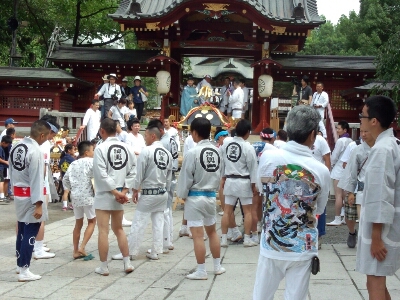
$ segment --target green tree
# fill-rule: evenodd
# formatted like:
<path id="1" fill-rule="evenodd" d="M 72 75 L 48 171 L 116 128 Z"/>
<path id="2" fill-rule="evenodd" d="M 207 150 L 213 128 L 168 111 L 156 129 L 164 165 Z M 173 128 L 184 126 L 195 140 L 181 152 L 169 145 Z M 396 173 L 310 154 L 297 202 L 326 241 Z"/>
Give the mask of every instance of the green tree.
<path id="1" fill-rule="evenodd" d="M 114 13 L 118 6 L 119 0 L 19 0 L 17 19 L 24 20 L 29 22 L 29 26 L 25 28 L 19 28 L 17 32 L 18 50 L 23 57 L 21 66 L 42 66 L 45 59 L 51 34 L 57 25 L 60 29 L 59 42 L 67 42 L 74 46 L 88 47 L 97 46 L 101 47 L 120 40 L 124 38 L 129 41 L 135 39 L 133 31 L 121 32 L 118 23 L 106 16 L 110 13 Z M 7 50 L 1 52 L 0 59 L 0 65 L 8 65 L 9 50 L 11 45 L 11 31 L 4 28 L 0 34 L 0 50 Z M 12 8 L 13 0 L 8 0 L 0 2 L 0 9 L 2 13 L 0 17 L 0 23 L 5 26 L 7 19 L 13 15 Z"/>

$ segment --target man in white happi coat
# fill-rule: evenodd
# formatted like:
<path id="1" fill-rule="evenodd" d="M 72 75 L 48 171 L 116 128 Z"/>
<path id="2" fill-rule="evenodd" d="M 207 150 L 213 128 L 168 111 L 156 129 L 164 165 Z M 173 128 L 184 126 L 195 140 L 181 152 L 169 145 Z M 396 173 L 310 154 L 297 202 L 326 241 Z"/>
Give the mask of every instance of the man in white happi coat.
<path id="1" fill-rule="evenodd" d="M 361 202 L 363 194 L 366 165 L 371 148 L 374 144 L 375 141 L 370 132 L 360 127 L 360 135 L 363 142 L 354 142 L 350 143 L 346 150 L 347 151 L 353 143 L 357 145 L 351 151 L 349 159 L 345 161 L 346 165 L 342 178 L 339 181 L 338 186 L 347 192 L 348 192 L 348 196 L 345 202 L 345 213 L 346 223 L 349 230 L 349 236 L 348 234 L 347 244 L 349 248 L 353 248 L 356 246 L 357 238 L 357 232 L 355 228 L 357 218 L 360 216 Z M 357 194 L 356 199 L 358 201 L 355 201 L 355 194 Z"/>
<path id="2" fill-rule="evenodd" d="M 349 134 L 350 128 L 348 122 L 344 121 L 339 121 L 336 128 L 339 138 L 336 143 L 333 152 L 332 150 L 331 161 L 332 166 L 331 177 L 333 179 L 333 183 L 335 195 L 335 219 L 331 222 L 326 224 L 329 226 L 338 226 L 346 222 L 340 217 L 344 216 L 344 211 L 343 202 L 345 197 L 345 193 L 342 189 L 338 187 L 338 183 L 342 176 L 344 171 L 342 157 L 347 147 L 352 141 Z"/>
<path id="3" fill-rule="evenodd" d="M 232 108 L 232 117 L 235 119 L 239 119 L 242 117 L 242 113 L 244 105 L 244 93 L 241 87 L 240 88 L 240 84 L 239 80 L 235 80 L 233 86 L 234 84 L 234 90 L 232 94 L 228 89 L 229 100 L 229 104 Z"/>
<path id="4" fill-rule="evenodd" d="M 312 107 L 304 105 L 300 105 L 293 108 L 288 114 L 286 126 L 289 138 L 289 142 L 280 149 L 263 154 L 260 159 L 258 170 L 258 186 L 265 196 L 263 206 L 262 232 L 260 242 L 260 252 L 253 295 L 253 300 L 272 300 L 281 280 L 285 277 L 285 299 L 305 300 L 307 298 L 309 282 L 311 273 L 311 262 L 318 254 L 318 244 L 317 215 L 323 213 L 327 202 L 330 184 L 329 171 L 326 166 L 314 159 L 310 148 L 314 144 L 317 133 L 320 116 Z"/>
<path id="5" fill-rule="evenodd" d="M 400 140 L 394 137 L 391 125 L 395 118 L 397 109 L 392 99 L 384 96 L 372 96 L 367 99 L 360 115 L 361 126 L 370 132 L 375 141 L 368 158 L 365 174 L 363 197 L 361 205 L 357 253 L 356 271 L 367 275 L 367 287 L 370 299 L 391 299 L 386 284 L 386 276 L 392 276 L 400 267 L 400 150 Z"/>
<path id="6" fill-rule="evenodd" d="M 160 130 L 161 136 L 161 142 L 165 149 L 171 154 L 172 158 L 172 170 L 171 183 L 167 189 L 168 197 L 167 205 L 164 212 L 164 228 L 163 232 L 164 242 L 164 247 L 165 251 L 174 249 L 173 242 L 173 226 L 172 207 L 172 203 L 177 181 L 176 178 L 175 173 L 178 169 L 178 146 L 175 137 L 172 137 L 167 133 L 163 124 L 159 119 L 153 119 L 148 123 L 148 127 L 156 127 Z"/>
<path id="7" fill-rule="evenodd" d="M 239 199 L 243 207 L 244 217 L 244 228 L 245 232 L 243 245 L 247 248 L 258 245 L 251 240 L 250 234 L 252 223 L 252 214 L 251 212 L 253 196 L 257 195 L 257 190 L 255 185 L 257 173 L 257 159 L 255 151 L 252 145 L 246 142 L 250 134 L 251 128 L 251 123 L 247 120 L 240 120 L 236 126 L 236 136 L 228 142 L 223 144 L 221 148 L 222 158 L 224 161 L 224 167 L 222 171 L 222 183 L 224 192 L 225 200 L 224 214 L 221 221 L 221 228 L 222 234 L 221 247 L 228 247 L 227 240 L 228 224 L 237 201 Z"/>
<path id="8" fill-rule="evenodd" d="M 41 276 L 31 273 L 29 269 L 33 251 L 35 240 L 42 222 L 48 220 L 47 210 L 44 193 L 44 158 L 39 146 L 47 141 L 50 130 L 50 125 L 45 121 L 40 120 L 33 123 L 30 133 L 30 137 L 26 137 L 20 142 L 14 145 L 10 154 L 9 161 L 9 169 L 11 182 L 13 185 L 15 209 L 17 216 L 17 231 L 16 252 L 18 281 L 32 281 L 41 279 Z"/>
<path id="9" fill-rule="evenodd" d="M 206 252 L 204 238 L 204 227 L 209 239 L 210 250 L 212 254 L 214 267 L 214 275 L 224 274 L 225 270 L 220 263 L 220 245 L 219 238 L 216 231 L 216 192 L 219 186 L 223 162 L 219 151 L 209 140 L 211 125 L 210 121 L 205 118 L 200 117 L 193 120 L 190 127 L 191 134 L 197 145 L 193 148 L 185 155 L 177 185 L 177 196 L 181 198 L 185 201 L 184 214 L 192 234 L 196 259 L 198 266 L 195 272 L 186 276 L 188 279 L 197 280 L 203 280 L 208 279 L 205 263 Z"/>
<path id="10" fill-rule="evenodd" d="M 128 236 L 129 252 L 132 258 L 139 254 L 140 246 L 143 240 L 145 232 L 149 219 L 151 219 L 152 223 L 153 243 L 151 251 L 145 255 L 150 259 L 155 260 L 159 259 L 158 254 L 167 253 L 168 249 L 163 250 L 163 238 L 164 214 L 167 204 L 168 196 L 167 191 L 170 187 L 172 172 L 172 156 L 163 145 L 160 141 L 161 133 L 157 126 L 147 127 L 145 134 L 145 139 L 147 147 L 143 149 L 138 158 L 137 173 L 133 186 L 133 202 L 138 204 L 134 215 L 130 232 Z M 122 259 L 122 254 L 113 255 L 113 259 Z M 141 189 L 140 197 L 138 194 Z"/>
<path id="11" fill-rule="evenodd" d="M 97 135 L 100 127 L 101 116 L 101 112 L 99 110 L 99 100 L 94 99 L 91 106 L 86 112 L 83 121 L 82 126 L 79 128 L 83 129 L 87 126 L 87 139 L 90 141 L 96 138 Z"/>
<path id="12" fill-rule="evenodd" d="M 116 135 L 116 124 L 114 120 L 108 119 L 104 119 L 101 123 L 100 128 L 100 132 L 103 142 L 96 147 L 94 155 L 93 168 L 95 192 L 94 205 L 96 212 L 97 224 L 99 232 L 98 243 L 99 254 L 101 263 L 100 267 L 96 268 L 95 272 L 101 275 L 105 276 L 109 275 L 107 258 L 109 245 L 108 241 L 109 227 L 109 222 L 111 217 L 111 228 L 116 236 L 120 250 L 122 254 L 124 263 L 124 272 L 131 273 L 134 269 L 130 262 L 127 238 L 122 227 L 122 222 L 124 210 L 123 205 L 128 202 L 127 191 L 132 188 L 136 173 L 136 157 L 131 147 L 119 141 Z"/>
<path id="13" fill-rule="evenodd" d="M 324 86 L 322 82 L 317 82 L 316 87 L 317 91 L 313 94 L 311 103 L 309 104 L 317 110 L 321 117 L 321 120 L 319 124 L 319 129 L 321 132 L 324 138 L 327 138 L 327 135 L 325 126 L 324 122 L 325 114 L 325 110 L 327 106 L 329 103 L 329 98 L 328 94 L 324 91 L 323 90 Z"/>

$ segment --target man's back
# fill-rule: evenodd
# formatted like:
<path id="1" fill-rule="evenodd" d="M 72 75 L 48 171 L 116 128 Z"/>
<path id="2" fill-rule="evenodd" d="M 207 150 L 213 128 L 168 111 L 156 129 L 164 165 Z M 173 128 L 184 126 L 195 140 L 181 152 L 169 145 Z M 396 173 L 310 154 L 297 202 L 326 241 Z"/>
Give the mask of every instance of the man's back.
<path id="1" fill-rule="evenodd" d="M 323 214 L 328 196 L 330 179 L 328 168 L 314 159 L 309 148 L 291 141 L 281 149 L 274 151 L 269 151 L 267 155 L 261 155 L 259 167 L 259 174 L 262 185 L 262 189 L 266 197 L 263 219 L 263 232 L 260 243 L 261 247 L 260 254 L 266 257 L 285 260 L 308 260 L 317 254 L 317 243 L 318 235 L 316 214 Z"/>
<path id="2" fill-rule="evenodd" d="M 193 190 L 216 191 L 219 186 L 221 175 L 221 169 L 222 161 L 220 151 L 207 140 L 202 140 L 193 148 L 188 151 L 185 155 L 182 166 L 179 181 L 183 184 L 178 184 L 177 189 L 177 195 L 181 198 L 187 198 L 189 190 Z"/>

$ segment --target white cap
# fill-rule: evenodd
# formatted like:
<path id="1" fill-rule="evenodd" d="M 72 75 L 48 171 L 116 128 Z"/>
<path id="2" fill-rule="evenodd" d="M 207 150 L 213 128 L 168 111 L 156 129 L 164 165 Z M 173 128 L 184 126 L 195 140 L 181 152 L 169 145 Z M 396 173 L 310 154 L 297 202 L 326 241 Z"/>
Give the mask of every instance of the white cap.
<path id="1" fill-rule="evenodd" d="M 134 81 L 138 80 L 141 81 L 141 80 L 140 76 L 135 76 Z"/>

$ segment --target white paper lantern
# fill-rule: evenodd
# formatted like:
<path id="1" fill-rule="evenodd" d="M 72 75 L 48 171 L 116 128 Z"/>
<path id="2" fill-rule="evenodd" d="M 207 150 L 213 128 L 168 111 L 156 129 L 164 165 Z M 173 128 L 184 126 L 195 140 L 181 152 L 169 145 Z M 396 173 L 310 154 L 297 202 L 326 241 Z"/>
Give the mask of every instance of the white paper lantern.
<path id="1" fill-rule="evenodd" d="M 258 80 L 258 88 L 259 96 L 263 98 L 266 98 L 271 96 L 273 88 L 273 78 L 269 75 L 261 75 Z"/>
<path id="2" fill-rule="evenodd" d="M 158 71 L 156 75 L 156 82 L 157 92 L 160 94 L 166 94 L 170 91 L 171 81 L 171 76 L 169 72 L 164 70 L 160 70 L 162 71 Z"/>

